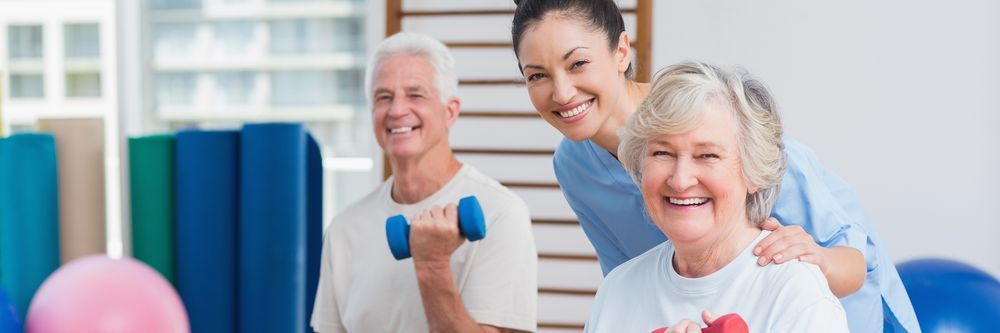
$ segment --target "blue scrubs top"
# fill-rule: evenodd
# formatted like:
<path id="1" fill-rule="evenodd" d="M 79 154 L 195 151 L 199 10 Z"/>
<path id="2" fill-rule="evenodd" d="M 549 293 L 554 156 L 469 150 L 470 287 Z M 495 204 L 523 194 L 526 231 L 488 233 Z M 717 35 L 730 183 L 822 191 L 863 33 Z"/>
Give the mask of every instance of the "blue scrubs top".
<path id="1" fill-rule="evenodd" d="M 788 161 L 787 171 L 783 178 L 779 195 L 772 213 L 783 225 L 799 225 L 823 247 L 846 246 L 857 249 L 864 255 L 867 266 L 866 282 L 857 292 L 840 299 L 847 313 L 850 330 L 854 332 L 920 332 L 914 311 L 894 265 L 872 221 L 863 208 L 859 199 L 844 181 L 824 168 L 819 162 L 812 150 L 785 135 L 783 139 Z M 653 223 L 646 212 L 641 192 L 617 159 L 610 153 L 589 140 L 576 142 L 564 138 L 553 157 L 554 169 L 563 194 L 576 214 L 583 229 L 596 250 L 603 272 L 606 276 L 615 267 L 665 241 L 666 237 Z"/>

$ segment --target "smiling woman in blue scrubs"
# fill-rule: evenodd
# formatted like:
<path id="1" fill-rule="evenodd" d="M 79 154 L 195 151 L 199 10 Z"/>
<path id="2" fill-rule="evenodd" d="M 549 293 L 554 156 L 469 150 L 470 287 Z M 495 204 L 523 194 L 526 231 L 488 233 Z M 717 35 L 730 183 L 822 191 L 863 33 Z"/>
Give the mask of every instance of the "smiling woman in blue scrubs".
<path id="1" fill-rule="evenodd" d="M 532 103 L 543 119 L 565 136 L 553 159 L 556 175 L 564 194 L 596 251 L 605 275 L 622 263 L 643 253 L 666 240 L 644 211 L 641 193 L 615 156 L 619 145 L 618 131 L 649 92 L 649 84 L 634 81 L 629 41 L 620 12 L 612 0 L 519 0 L 512 24 L 513 45 Z M 872 222 L 857 197 L 841 179 L 826 170 L 807 146 L 784 136 L 789 168 L 782 178 L 780 195 L 771 214 L 786 227 L 771 219 L 764 223 L 764 229 L 774 230 L 754 250 L 760 264 L 781 263 L 793 258 L 818 265 L 846 310 L 851 332 L 879 332 L 884 331 L 919 332 L 915 314 L 893 264 Z"/>

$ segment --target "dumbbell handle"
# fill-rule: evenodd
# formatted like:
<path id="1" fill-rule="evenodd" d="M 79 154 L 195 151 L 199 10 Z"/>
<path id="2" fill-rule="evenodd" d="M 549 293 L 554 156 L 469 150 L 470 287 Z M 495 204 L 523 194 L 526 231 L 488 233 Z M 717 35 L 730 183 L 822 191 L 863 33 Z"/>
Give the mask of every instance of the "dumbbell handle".
<path id="1" fill-rule="evenodd" d="M 738 314 L 733 313 L 725 315 L 718 318 L 707 327 L 702 329 L 702 333 L 748 333 L 749 331 L 747 324 Z M 653 331 L 652 333 L 664 333 L 668 331 L 670 327 L 664 327 Z"/>

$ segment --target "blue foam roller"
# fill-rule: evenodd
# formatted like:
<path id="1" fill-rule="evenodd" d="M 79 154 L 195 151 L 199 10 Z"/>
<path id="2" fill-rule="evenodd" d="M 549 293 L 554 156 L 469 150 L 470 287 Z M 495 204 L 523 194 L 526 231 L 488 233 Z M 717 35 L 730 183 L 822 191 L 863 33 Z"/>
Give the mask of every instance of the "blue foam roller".
<path id="1" fill-rule="evenodd" d="M 323 174 L 322 155 L 318 143 L 312 136 L 307 134 L 306 152 L 307 156 L 307 211 L 306 234 L 307 247 L 306 294 L 306 308 L 305 317 L 303 321 L 303 332 L 313 332 L 309 323 L 312 313 L 319 280 L 323 235 Z"/>
<path id="2" fill-rule="evenodd" d="M 236 332 L 236 266 L 239 176 L 239 131 L 182 131 L 176 135 L 176 180 L 175 189 L 176 215 L 177 287 L 188 314 L 190 326 L 193 332 Z"/>
<path id="3" fill-rule="evenodd" d="M 54 138 L 48 134 L 18 134 L 3 140 L 0 150 L 0 232 L 0 284 L 7 291 L 22 323 L 32 297 L 45 278 L 58 268 L 60 259 L 56 154 Z"/>
<path id="4" fill-rule="evenodd" d="M 6 293 L 0 287 L 0 332 L 9 333 L 22 333 L 23 328 L 20 322 L 20 317 L 14 307 Z"/>
<path id="5" fill-rule="evenodd" d="M 302 126 L 295 124 L 257 124 L 244 126 L 241 134 L 240 219 L 238 226 L 238 273 L 238 329 L 242 332 L 302 332 L 303 326 L 301 322 L 305 317 L 306 267 L 306 220 L 307 216 L 306 185 L 306 135 Z"/>

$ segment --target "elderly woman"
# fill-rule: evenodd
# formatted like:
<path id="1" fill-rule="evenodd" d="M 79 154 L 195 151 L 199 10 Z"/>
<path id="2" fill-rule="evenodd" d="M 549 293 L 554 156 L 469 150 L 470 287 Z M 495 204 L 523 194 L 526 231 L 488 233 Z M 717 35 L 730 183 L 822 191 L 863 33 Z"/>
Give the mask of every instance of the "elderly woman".
<path id="1" fill-rule="evenodd" d="M 619 266 L 608 275 L 598 291 L 586 328 L 587 332 L 646 332 L 669 325 L 671 332 L 700 332 L 701 321 L 710 324 L 718 314 L 737 313 L 748 323 L 751 332 L 847 332 L 847 323 L 844 310 L 817 266 L 793 260 L 781 265 L 759 266 L 752 251 L 755 245 L 768 234 L 756 222 L 767 219 L 778 195 L 780 183 L 786 164 L 781 138 L 783 130 L 769 93 L 761 83 L 744 74 L 726 71 L 704 63 L 690 62 L 671 66 L 656 78 L 649 94 L 619 134 L 622 142 L 617 154 L 625 168 L 640 187 L 648 215 L 669 240 Z"/>

